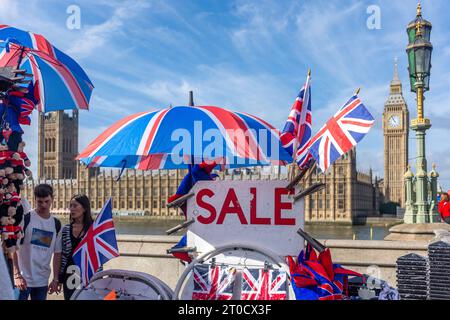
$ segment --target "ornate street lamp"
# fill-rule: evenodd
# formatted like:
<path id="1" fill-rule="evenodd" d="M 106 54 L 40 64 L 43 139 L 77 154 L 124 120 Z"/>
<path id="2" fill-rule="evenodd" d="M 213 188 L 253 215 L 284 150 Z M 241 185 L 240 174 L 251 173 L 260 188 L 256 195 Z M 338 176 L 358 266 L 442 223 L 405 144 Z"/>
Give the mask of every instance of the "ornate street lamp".
<path id="1" fill-rule="evenodd" d="M 430 22 L 422 18 L 421 7 L 419 2 L 417 9 L 417 18 L 408 24 L 407 31 L 409 42 L 407 49 L 409 68 L 408 67 L 409 73 L 411 89 L 412 93 L 417 91 L 417 82 L 419 81 L 419 87 L 423 88 L 424 92 L 429 90 L 429 80 L 431 65 L 431 54 L 433 47 L 430 40 L 432 25 Z"/>
<path id="2" fill-rule="evenodd" d="M 439 217 L 436 208 L 437 172 L 433 169 L 429 178 L 427 174 L 427 163 L 425 149 L 425 138 L 426 132 L 431 126 L 430 120 L 424 117 L 424 92 L 429 91 L 429 84 L 431 64 L 431 56 L 433 47 L 430 41 L 431 31 L 432 27 L 431 23 L 422 18 L 421 6 L 419 2 L 417 9 L 417 14 L 415 19 L 408 25 L 407 30 L 408 38 L 409 42 L 406 50 L 408 57 L 408 68 L 411 87 L 411 91 L 416 93 L 417 99 L 417 118 L 411 120 L 411 129 L 415 131 L 417 144 L 416 173 L 415 178 L 410 170 L 405 174 L 405 178 L 407 195 L 407 206 L 405 214 L 405 223 L 427 223 L 437 221 Z"/>

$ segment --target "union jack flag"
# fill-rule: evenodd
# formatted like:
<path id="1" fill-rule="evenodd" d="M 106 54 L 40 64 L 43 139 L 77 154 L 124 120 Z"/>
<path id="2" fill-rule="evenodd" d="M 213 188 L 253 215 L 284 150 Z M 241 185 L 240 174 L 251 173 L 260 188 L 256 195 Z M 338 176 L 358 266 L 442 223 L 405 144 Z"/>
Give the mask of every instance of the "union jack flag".
<path id="1" fill-rule="evenodd" d="M 291 155 L 301 169 L 307 167 L 311 158 L 308 148 L 312 133 L 311 95 L 310 80 L 309 74 L 305 83 L 291 108 L 291 110 L 283 130 L 280 136 L 280 138 L 282 145 Z"/>
<path id="2" fill-rule="evenodd" d="M 73 253 L 73 259 L 75 263 L 80 269 L 81 273 L 80 275 L 83 285 L 87 285 L 90 279 L 99 269 L 102 265 L 111 259 L 119 256 L 114 224 L 112 217 L 112 213 L 111 198 L 110 198 L 100 212 L 82 240 L 81 241 Z"/>
<path id="3" fill-rule="evenodd" d="M 243 277 L 241 296 L 241 300 L 285 300 L 287 287 L 286 278 L 286 272 L 278 270 L 251 269 L 245 268 L 242 273 Z"/>
<path id="4" fill-rule="evenodd" d="M 358 143 L 368 132 L 374 123 L 374 118 L 362 103 L 358 97 L 355 95 L 348 100 L 348 101 L 319 131 L 312 139 L 310 143 L 309 151 L 316 161 L 321 170 L 324 172 L 341 156 L 346 153 Z"/>
<path id="5" fill-rule="evenodd" d="M 234 282 L 237 269 L 224 266 L 198 265 L 193 268 L 194 289 L 193 287 L 192 298 L 194 300 L 231 300 L 233 293 Z"/>

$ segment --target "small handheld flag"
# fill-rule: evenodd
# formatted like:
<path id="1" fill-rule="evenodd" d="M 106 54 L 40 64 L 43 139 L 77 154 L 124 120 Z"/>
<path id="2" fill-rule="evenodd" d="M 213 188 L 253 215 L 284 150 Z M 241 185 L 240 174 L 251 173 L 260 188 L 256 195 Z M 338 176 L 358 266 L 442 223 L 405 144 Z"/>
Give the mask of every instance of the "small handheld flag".
<path id="1" fill-rule="evenodd" d="M 112 217 L 112 211 L 111 198 L 110 198 L 100 212 L 82 240 L 81 241 L 73 253 L 73 259 L 75 263 L 80 269 L 81 274 L 80 275 L 83 285 L 87 285 L 92 276 L 97 272 L 102 265 L 111 259 L 119 256 L 119 252 L 116 237 L 114 223 Z"/>

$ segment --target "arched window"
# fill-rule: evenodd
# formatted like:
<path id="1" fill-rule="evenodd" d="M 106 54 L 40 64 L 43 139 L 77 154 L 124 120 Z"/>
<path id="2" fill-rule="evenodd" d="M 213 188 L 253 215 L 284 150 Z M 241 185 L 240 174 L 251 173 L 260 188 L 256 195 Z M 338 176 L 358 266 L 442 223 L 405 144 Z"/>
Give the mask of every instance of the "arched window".
<path id="1" fill-rule="evenodd" d="M 55 148 L 56 144 L 56 141 L 55 140 L 57 139 L 53 138 L 52 141 L 52 151 L 55 152 L 56 150 L 56 146 Z"/>

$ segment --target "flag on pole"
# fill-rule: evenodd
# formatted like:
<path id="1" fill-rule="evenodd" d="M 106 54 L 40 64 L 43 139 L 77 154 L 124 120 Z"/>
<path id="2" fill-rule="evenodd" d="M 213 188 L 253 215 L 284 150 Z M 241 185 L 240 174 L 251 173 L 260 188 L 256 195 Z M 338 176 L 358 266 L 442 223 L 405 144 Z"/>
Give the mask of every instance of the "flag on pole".
<path id="1" fill-rule="evenodd" d="M 311 140 L 309 147 L 309 151 L 316 161 L 321 170 L 324 172 L 340 157 L 347 152 L 363 139 L 363 137 L 367 134 L 374 123 L 374 118 L 363 104 L 357 95 L 353 95 L 347 102 L 334 116 L 327 121 L 327 122 Z"/>
<path id="2" fill-rule="evenodd" d="M 305 84 L 300 91 L 292 107 L 285 125 L 280 137 L 281 142 L 286 151 L 288 151 L 301 169 L 307 167 L 310 162 L 311 157 L 308 148 L 312 133 L 312 124 L 311 101 L 310 74 L 308 74 Z"/>
<path id="3" fill-rule="evenodd" d="M 112 217 L 112 211 L 111 198 L 110 198 L 100 212 L 82 240 L 81 241 L 73 253 L 73 260 L 80 270 L 80 275 L 83 285 L 87 285 L 92 276 L 97 272 L 102 265 L 111 259 L 119 256 L 118 248 L 114 224 Z"/>

